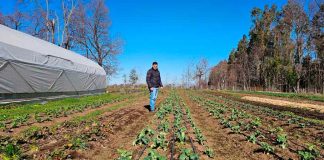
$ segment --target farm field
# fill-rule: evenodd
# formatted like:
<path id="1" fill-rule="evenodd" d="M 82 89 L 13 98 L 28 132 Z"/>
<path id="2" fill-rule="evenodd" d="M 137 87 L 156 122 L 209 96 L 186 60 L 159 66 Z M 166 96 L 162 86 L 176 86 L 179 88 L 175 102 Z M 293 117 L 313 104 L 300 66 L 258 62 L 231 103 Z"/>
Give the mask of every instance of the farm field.
<path id="1" fill-rule="evenodd" d="M 290 111 L 302 116 L 310 117 L 318 119 L 324 120 L 324 102 L 322 102 L 324 98 L 323 95 L 317 94 L 307 94 L 285 93 L 278 92 L 246 91 L 213 91 L 207 90 L 202 92 L 204 92 L 218 96 L 226 97 L 240 102 L 249 103 L 266 107 L 269 107 L 276 110 L 286 111 Z"/>
<path id="2" fill-rule="evenodd" d="M 241 102 L 232 97 L 221 96 L 216 92 L 189 90 L 162 90 L 158 99 L 156 112 L 151 113 L 146 109 L 148 102 L 148 93 L 140 92 L 126 94 L 115 93 L 51 101 L 45 104 L 31 104 L 16 106 L 6 106 L 0 110 L 2 117 L 1 121 L 2 125 L 0 137 L 1 159 L 124 159 L 143 159 L 147 160 L 154 159 L 179 159 L 183 160 L 208 159 L 322 159 L 324 155 L 324 124 L 323 120 L 309 116 L 302 116 L 293 112 L 280 110 L 270 107 L 260 106 L 253 103 Z"/>
<path id="3" fill-rule="evenodd" d="M 80 0 L 0 0 L 0 160 L 324 160 L 324 0 L 290 0 L 280 1 L 258 0 L 240 1 L 236 0 L 222 1 L 211 0 L 189 1 Z"/>

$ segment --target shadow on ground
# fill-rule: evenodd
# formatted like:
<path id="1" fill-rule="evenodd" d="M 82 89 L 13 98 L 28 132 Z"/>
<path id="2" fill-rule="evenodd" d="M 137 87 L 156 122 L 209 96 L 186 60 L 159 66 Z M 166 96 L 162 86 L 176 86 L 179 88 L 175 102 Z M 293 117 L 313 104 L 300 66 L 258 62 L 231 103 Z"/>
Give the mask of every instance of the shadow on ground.
<path id="1" fill-rule="evenodd" d="M 150 110 L 150 105 L 144 105 L 144 109 L 145 107 L 149 112 Z"/>

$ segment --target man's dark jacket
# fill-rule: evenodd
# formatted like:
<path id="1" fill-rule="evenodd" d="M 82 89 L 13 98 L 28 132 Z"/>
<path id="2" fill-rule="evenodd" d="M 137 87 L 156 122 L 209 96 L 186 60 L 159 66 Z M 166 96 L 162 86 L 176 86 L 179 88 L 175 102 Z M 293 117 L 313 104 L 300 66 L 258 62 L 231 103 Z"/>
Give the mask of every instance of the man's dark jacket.
<path id="1" fill-rule="evenodd" d="M 152 67 L 150 70 L 148 70 L 146 78 L 146 81 L 149 89 L 153 87 L 156 88 L 163 87 L 161 80 L 160 73 L 158 69 L 154 70 Z"/>

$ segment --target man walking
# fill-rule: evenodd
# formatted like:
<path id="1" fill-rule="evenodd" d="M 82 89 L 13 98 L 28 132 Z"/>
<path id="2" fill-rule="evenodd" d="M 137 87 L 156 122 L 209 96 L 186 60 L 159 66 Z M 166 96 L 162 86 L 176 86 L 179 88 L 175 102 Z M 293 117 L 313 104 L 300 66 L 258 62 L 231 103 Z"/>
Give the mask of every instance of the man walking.
<path id="1" fill-rule="evenodd" d="M 157 62 L 153 62 L 152 64 L 152 68 L 148 70 L 146 78 L 146 80 L 150 93 L 150 112 L 154 112 L 155 103 L 157 98 L 158 93 L 158 89 L 161 87 L 162 89 L 163 87 L 161 80 L 160 73 L 158 69 L 158 64 Z"/>

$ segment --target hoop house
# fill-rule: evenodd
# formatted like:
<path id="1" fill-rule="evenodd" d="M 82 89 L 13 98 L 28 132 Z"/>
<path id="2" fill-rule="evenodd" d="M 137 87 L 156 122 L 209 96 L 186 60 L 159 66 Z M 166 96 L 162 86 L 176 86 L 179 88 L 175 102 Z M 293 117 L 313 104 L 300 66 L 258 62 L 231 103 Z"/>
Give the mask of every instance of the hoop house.
<path id="1" fill-rule="evenodd" d="M 106 74 L 103 68 L 96 63 L 90 60 L 85 57 L 45 41 L 21 32 L 14 30 L 0 24 L 0 95 L 3 97 L 12 97 L 12 95 L 43 95 L 77 94 L 91 92 L 102 92 L 106 86 Z"/>

